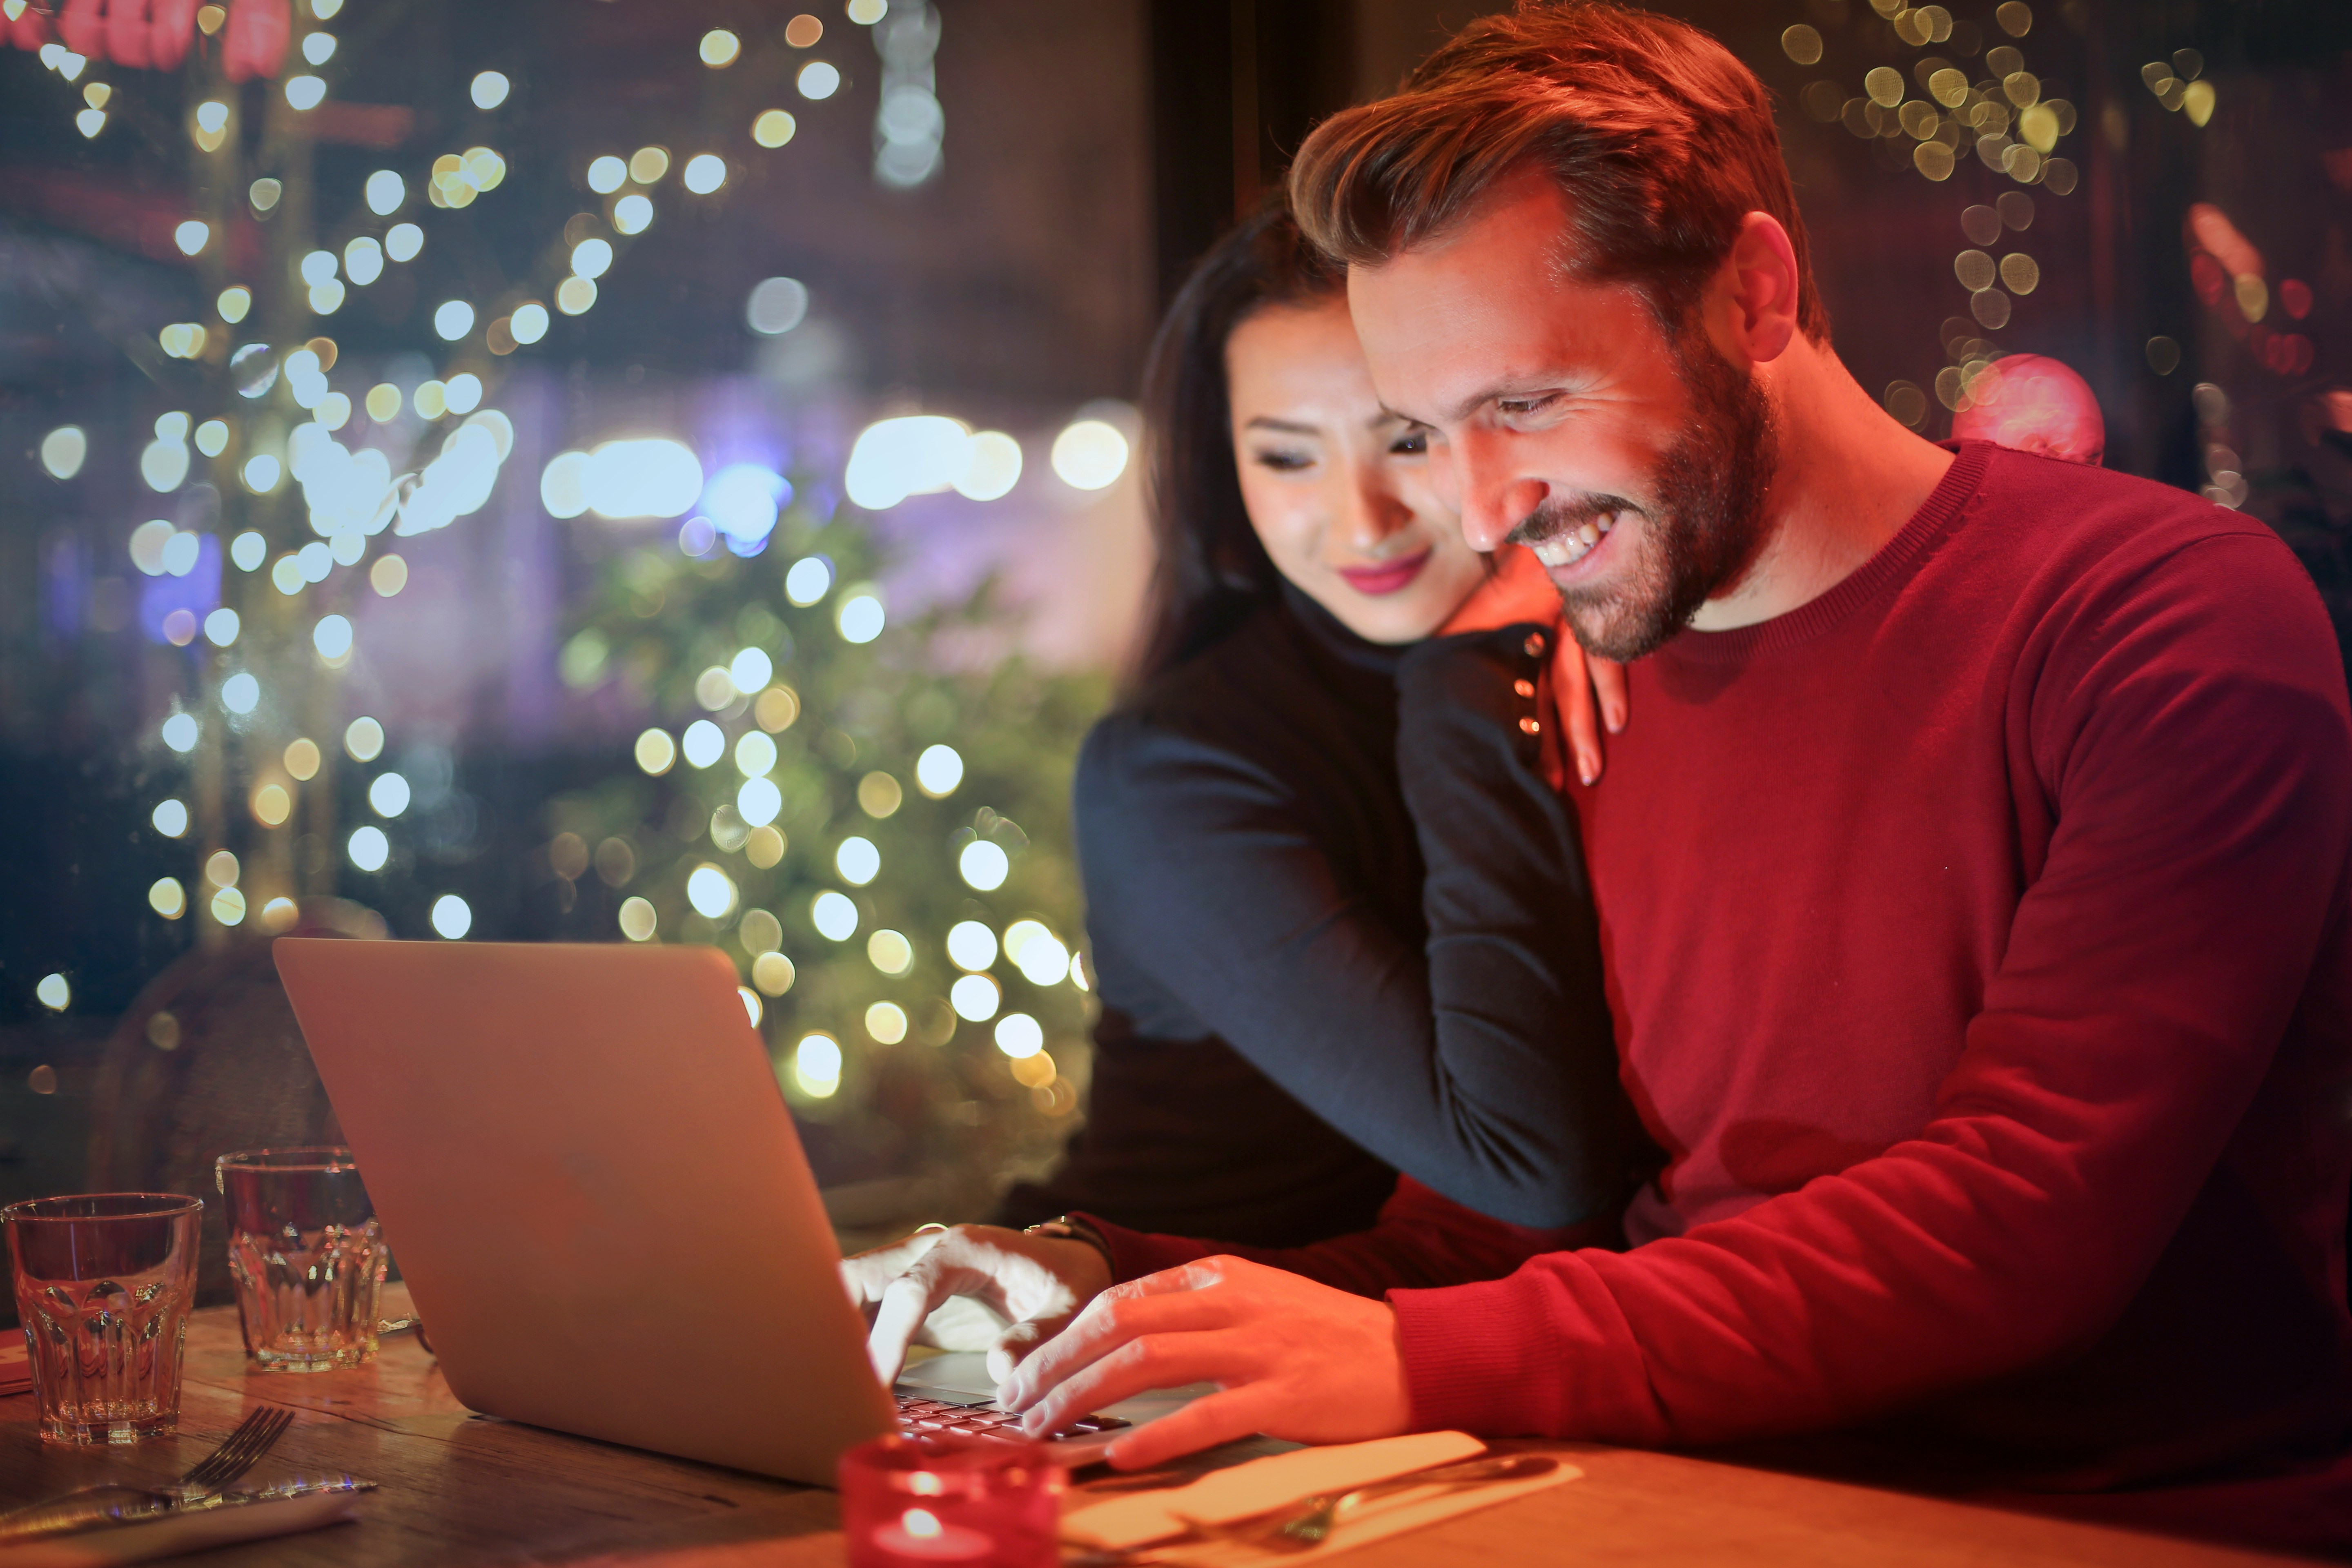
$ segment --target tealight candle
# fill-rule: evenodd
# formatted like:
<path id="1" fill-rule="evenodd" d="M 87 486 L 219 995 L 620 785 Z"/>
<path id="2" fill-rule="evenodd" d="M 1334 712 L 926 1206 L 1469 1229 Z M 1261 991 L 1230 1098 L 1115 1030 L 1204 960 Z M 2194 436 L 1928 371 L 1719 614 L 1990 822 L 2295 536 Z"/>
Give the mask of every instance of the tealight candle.
<path id="1" fill-rule="evenodd" d="M 1057 1529 L 1065 1474 L 1037 1446 L 998 1442 L 969 1443 L 888 1436 L 860 1445 L 845 1455 L 839 1466 L 843 1521 L 851 1568 L 933 1568 L 941 1563 L 977 1568 L 1052 1568 L 1058 1563 Z"/>
<path id="2" fill-rule="evenodd" d="M 989 1559 L 994 1549 L 993 1542 L 979 1531 L 941 1521 L 934 1512 L 923 1508 L 909 1508 L 894 1522 L 886 1522 L 873 1531 L 872 1539 L 878 1551 L 891 1555 L 877 1560 L 929 1563 L 980 1563 Z"/>

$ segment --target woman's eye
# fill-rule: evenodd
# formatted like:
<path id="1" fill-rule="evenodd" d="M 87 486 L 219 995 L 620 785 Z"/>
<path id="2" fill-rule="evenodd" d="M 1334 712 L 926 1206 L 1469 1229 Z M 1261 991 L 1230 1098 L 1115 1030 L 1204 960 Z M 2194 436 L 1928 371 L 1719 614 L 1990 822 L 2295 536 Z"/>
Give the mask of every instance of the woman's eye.
<path id="1" fill-rule="evenodd" d="M 1549 395 L 1526 397 L 1498 399 L 1496 405 L 1499 413 L 1507 417 L 1524 416 L 1540 410 L 1554 400 Z"/>
<path id="2" fill-rule="evenodd" d="M 1428 437 L 1426 432 L 1416 430 L 1401 436 L 1394 440 L 1389 448 L 1391 454 L 1415 456 L 1426 454 L 1428 447 Z"/>
<path id="3" fill-rule="evenodd" d="M 1291 472 L 1302 470 L 1312 466 L 1312 458 L 1306 454 L 1276 450 L 1262 450 L 1253 455 L 1253 461 L 1265 468 L 1279 472 Z"/>

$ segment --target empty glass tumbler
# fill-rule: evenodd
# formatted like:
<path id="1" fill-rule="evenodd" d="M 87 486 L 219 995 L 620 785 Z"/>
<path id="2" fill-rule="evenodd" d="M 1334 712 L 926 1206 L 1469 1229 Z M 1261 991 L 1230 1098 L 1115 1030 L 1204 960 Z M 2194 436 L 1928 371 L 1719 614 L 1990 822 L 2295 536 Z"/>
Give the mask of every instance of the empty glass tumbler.
<path id="1" fill-rule="evenodd" d="M 42 1437 L 64 1443 L 130 1443 L 176 1432 L 186 1322 L 194 1294 L 203 1201 L 175 1194 L 118 1194 L 45 1198 L 0 1207 L 8 1239 L 15 1298 L 26 1334 Z"/>
<path id="2" fill-rule="evenodd" d="M 251 1358 L 264 1369 L 289 1372 L 320 1372 L 357 1366 L 377 1354 L 380 1293 L 390 1259 L 368 1194 L 349 1149 L 338 1147 L 301 1147 L 239 1152 L 220 1156 L 215 1179 L 227 1204 L 228 1257 L 246 1345 Z"/>

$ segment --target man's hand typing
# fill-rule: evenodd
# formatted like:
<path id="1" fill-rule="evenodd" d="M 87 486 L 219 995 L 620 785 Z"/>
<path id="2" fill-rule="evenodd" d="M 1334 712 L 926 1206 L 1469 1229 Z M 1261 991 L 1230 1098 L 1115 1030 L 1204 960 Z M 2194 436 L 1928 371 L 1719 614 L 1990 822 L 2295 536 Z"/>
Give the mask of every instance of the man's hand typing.
<path id="1" fill-rule="evenodd" d="M 1312 1443 L 1355 1441 L 1406 1432 L 1411 1407 L 1391 1309 L 1384 1303 L 1341 1292 L 1290 1273 L 1229 1257 L 1213 1257 L 1102 1290 L 1059 1331 L 1022 1360 L 999 1390 L 1006 1408 L 1026 1412 L 1025 1428 L 1034 1435 L 1055 1432 L 1071 1420 L 1148 1391 L 1210 1381 L 1220 1390 L 1136 1429 L 1108 1450 L 1110 1462 L 1122 1468 L 1142 1468 L 1227 1440 L 1259 1434 Z"/>

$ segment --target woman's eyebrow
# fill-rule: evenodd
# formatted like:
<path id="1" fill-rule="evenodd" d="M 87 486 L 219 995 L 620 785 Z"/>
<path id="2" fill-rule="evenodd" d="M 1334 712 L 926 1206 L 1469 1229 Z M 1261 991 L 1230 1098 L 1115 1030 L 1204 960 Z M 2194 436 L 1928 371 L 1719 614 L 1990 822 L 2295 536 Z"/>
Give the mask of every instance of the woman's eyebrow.
<path id="1" fill-rule="evenodd" d="M 1245 422 L 1244 429 L 1265 429 L 1284 433 L 1308 436 L 1317 436 L 1322 434 L 1318 426 L 1284 420 L 1266 416 L 1257 416 Z"/>

